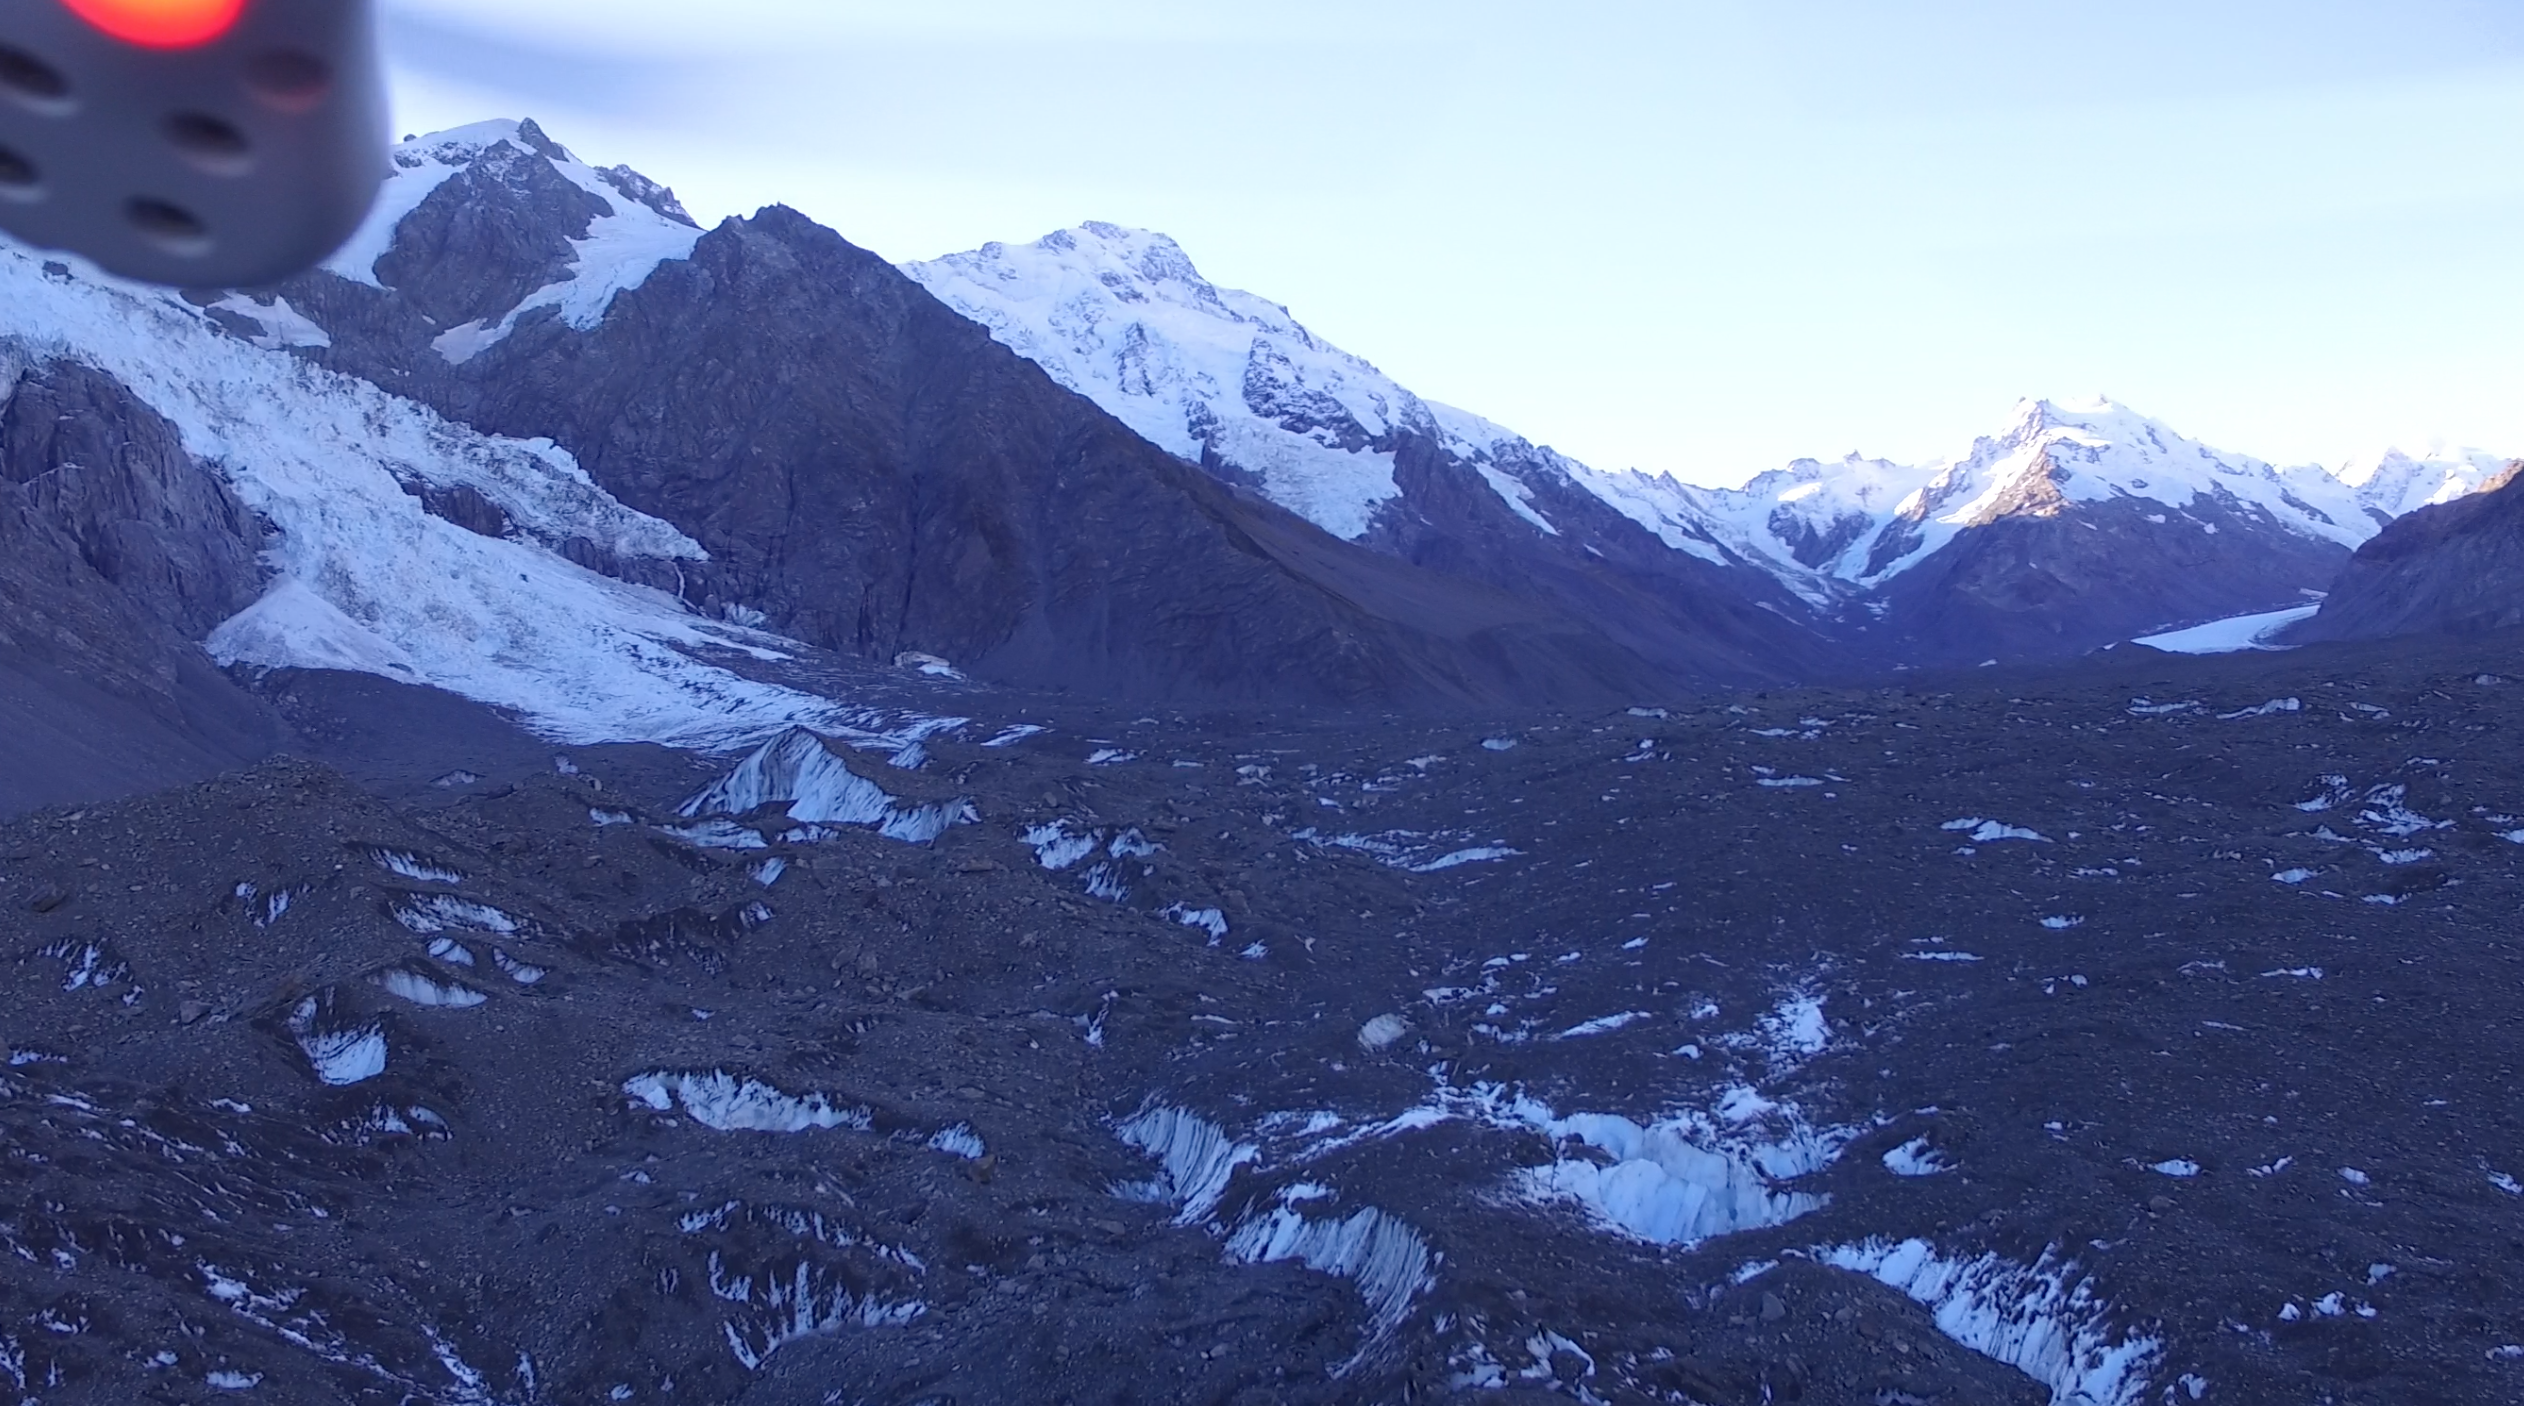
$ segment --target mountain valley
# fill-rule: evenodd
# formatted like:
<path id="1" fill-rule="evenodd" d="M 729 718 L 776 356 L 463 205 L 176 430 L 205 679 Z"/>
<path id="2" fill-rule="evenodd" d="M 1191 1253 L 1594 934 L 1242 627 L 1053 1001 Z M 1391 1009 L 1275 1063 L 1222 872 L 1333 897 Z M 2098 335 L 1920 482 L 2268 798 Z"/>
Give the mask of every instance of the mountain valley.
<path id="1" fill-rule="evenodd" d="M 275 288 L 167 293 L 0 247 L 0 961 L 15 977 L 0 1034 L 0 1385 L 16 1404 L 249 1401 L 451 1406 L 1466 1402 L 2454 1406 L 2524 1400 L 2524 1137 L 2515 1112 L 2524 861 L 2524 487 L 2496 455 L 2438 448 L 2293 469 L 2208 447 L 2114 402 L 2033 402 L 1950 461 L 1804 460 L 1725 491 L 1597 468 L 1408 391 L 1260 297 L 1213 286 L 1168 238 L 1103 223 L 899 268 L 783 207 L 702 229 L 659 182 L 583 161 L 529 121 L 408 138 L 371 225 L 326 267 Z"/>

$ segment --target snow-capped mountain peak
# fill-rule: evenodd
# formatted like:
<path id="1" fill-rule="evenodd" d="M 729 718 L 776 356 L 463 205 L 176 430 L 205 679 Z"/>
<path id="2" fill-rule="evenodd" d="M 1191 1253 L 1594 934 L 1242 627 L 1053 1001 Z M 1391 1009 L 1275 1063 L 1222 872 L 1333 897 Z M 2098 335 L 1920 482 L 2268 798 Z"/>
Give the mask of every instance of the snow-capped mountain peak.
<path id="1" fill-rule="evenodd" d="M 2428 442 L 2414 451 L 2394 447 L 2352 458 L 2334 472 L 2339 479 L 2357 492 L 2360 500 L 2378 522 L 2389 521 L 2426 506 L 2444 503 L 2476 493 L 2506 470 L 2512 458 L 2478 449 Z"/>
<path id="2" fill-rule="evenodd" d="M 1711 507 L 1771 540 L 1758 555 L 1780 555 L 1799 568 L 1833 577 L 1848 576 L 1840 564 L 1853 548 L 1867 540 L 1928 485 L 1935 471 L 1851 453 L 1836 462 L 1803 459 L 1756 477 L 1741 489 L 1710 494 Z"/>
<path id="3" fill-rule="evenodd" d="M 997 243 L 904 268 L 904 272 L 1008 346 L 1167 451 L 1253 485 L 1266 496 L 1347 540 L 1366 536 L 1382 506 L 1399 496 L 1392 463 L 1397 435 L 1428 437 L 1467 457 L 1478 457 L 1511 435 L 1486 421 L 1426 403 L 1366 361 L 1319 339 L 1277 302 L 1210 283 L 1176 242 L 1162 234 L 1091 221 L 1021 246 Z M 1491 482 L 1508 506 L 1544 532 L 1555 531 L 1504 474 Z"/>
<path id="4" fill-rule="evenodd" d="M 1881 513 L 1882 496 L 1915 475 L 1918 483 L 1893 506 L 1871 538 L 1862 533 L 1826 562 L 1810 550 L 1788 552 L 1800 563 L 1862 585 L 1876 585 L 1911 568 L 1965 531 L 2014 516 L 2054 516 L 2076 505 L 2135 501 L 2145 503 L 2144 520 L 2161 525 L 2185 516 L 2206 534 L 2220 530 L 2214 518 L 2229 512 L 2247 513 L 2289 533 L 2354 549 L 2373 529 L 2344 484 L 2317 470 L 2282 470 L 2260 460 L 2211 448 L 2106 397 L 2074 401 L 2026 400 L 2018 405 L 2002 433 L 1978 439 L 1967 456 L 1907 473 L 1894 466 L 1854 460 L 1836 477 L 1874 493 L 1872 506 Z M 1852 512 L 1836 518 L 1845 536 L 1857 519 Z M 1789 540 L 1781 525 L 1771 525 L 1772 535 Z"/>
<path id="5" fill-rule="evenodd" d="M 382 270 L 404 225 L 441 186 L 460 178 L 499 183 L 527 191 L 544 182 L 567 199 L 583 222 L 569 234 L 570 260 L 550 281 L 512 304 L 446 328 L 434 344 L 446 361 L 461 365 L 506 338 L 526 315 L 549 306 L 569 325 L 584 331 L 601 321 L 618 294 L 639 287 L 663 262 L 688 258 L 703 233 L 669 189 L 624 166 L 602 169 L 588 166 L 529 120 L 494 120 L 411 138 L 394 148 L 391 174 L 362 229 L 323 267 L 347 280 L 384 288 Z"/>
<path id="6" fill-rule="evenodd" d="M 1977 442 L 1971 455 L 1957 464 L 1956 480 L 1982 489 L 1982 499 L 2026 486 L 2033 479 L 2044 478 L 2070 501 L 2100 501 L 2121 496 L 2147 497 L 2177 508 L 2221 487 L 2244 496 L 2262 497 L 2278 472 L 2262 461 L 2209 448 L 2158 421 L 2104 398 L 2062 403 L 2031 399 L 2020 404 L 2008 432 Z M 1981 521 L 1990 504 L 1978 499 L 1954 515 L 1961 522 Z"/>
<path id="7" fill-rule="evenodd" d="M 2078 399 L 2027 399 L 2014 406 L 2001 430 L 1980 438 L 1960 457 L 1911 466 L 1853 453 L 1838 461 L 1799 460 L 1731 490 L 1665 490 L 1666 498 L 1687 497 L 1735 558 L 1767 569 L 1810 602 L 1829 605 L 1875 594 L 1966 534 L 2012 519 L 2121 517 L 2135 530 L 2217 533 L 2268 530 L 2307 543 L 2352 550 L 2400 506 L 2374 510 L 2359 487 L 2315 466 L 2280 468 L 2255 458 L 2214 449 L 2107 396 Z M 1612 474 L 1607 498 L 1633 504 L 1647 495 Z M 2435 492 L 2440 480 L 2417 474 Z"/>
<path id="8" fill-rule="evenodd" d="M 1162 233 L 1093 221 L 1048 235 L 1029 247 L 1067 270 L 1087 270 L 1121 302 L 1165 302 L 1296 339 L 1311 348 L 1320 344 L 1282 306 L 1236 290 L 1221 289 L 1205 278 L 1177 241 Z M 1021 261 L 1002 244 L 992 243 L 976 253 L 999 264 L 994 276 L 1010 280 L 1020 276 Z"/>

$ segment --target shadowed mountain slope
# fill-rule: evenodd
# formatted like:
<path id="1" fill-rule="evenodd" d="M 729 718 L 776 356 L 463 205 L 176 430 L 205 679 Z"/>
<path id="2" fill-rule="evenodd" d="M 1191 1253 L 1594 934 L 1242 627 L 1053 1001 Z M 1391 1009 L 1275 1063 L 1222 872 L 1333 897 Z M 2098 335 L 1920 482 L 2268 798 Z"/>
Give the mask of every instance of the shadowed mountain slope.
<path id="1" fill-rule="evenodd" d="M 2365 639 L 2424 632 L 2478 633 L 2524 624 L 2524 465 L 2512 466 L 2478 495 L 2420 509 L 2386 527 L 2351 558 L 2320 613 L 2289 636 L 2296 641 Z"/>

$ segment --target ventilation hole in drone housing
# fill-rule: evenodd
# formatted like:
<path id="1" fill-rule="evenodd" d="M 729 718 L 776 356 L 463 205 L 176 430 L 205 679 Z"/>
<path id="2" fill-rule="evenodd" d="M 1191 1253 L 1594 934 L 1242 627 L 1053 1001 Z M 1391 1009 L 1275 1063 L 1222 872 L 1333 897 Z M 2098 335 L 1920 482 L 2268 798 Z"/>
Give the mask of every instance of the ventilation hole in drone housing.
<path id="1" fill-rule="evenodd" d="M 138 231 L 169 252 L 190 256 L 206 252 L 209 246 L 209 230 L 201 219 L 186 209 L 166 201 L 148 197 L 137 197 L 128 202 L 125 208 L 126 217 Z"/>
<path id="2" fill-rule="evenodd" d="M 330 93 L 333 83 L 332 69 L 324 60 L 297 50 L 269 50 L 250 59 L 244 69 L 245 84 L 257 97 L 273 106 L 289 112 L 304 112 L 313 108 Z"/>
<path id="3" fill-rule="evenodd" d="M 69 82 L 58 69 L 35 55 L 13 46 L 0 45 L 0 91 L 37 110 L 57 113 L 68 109 L 71 92 Z"/>
<path id="4" fill-rule="evenodd" d="M 251 164 L 251 145 L 242 131 L 224 119 L 204 113 L 184 112 L 169 117 L 163 125 L 164 133 L 171 144 L 196 165 L 215 174 L 230 175 L 243 173 Z"/>
<path id="5" fill-rule="evenodd" d="M 41 174 L 33 162 L 12 148 L 0 146 L 0 196 L 23 200 L 34 198 L 42 195 Z"/>

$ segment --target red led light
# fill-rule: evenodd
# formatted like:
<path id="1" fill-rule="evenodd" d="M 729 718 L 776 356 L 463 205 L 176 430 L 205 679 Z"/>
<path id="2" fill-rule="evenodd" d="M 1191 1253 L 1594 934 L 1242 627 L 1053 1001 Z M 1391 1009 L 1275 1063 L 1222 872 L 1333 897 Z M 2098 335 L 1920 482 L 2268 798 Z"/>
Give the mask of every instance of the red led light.
<path id="1" fill-rule="evenodd" d="M 219 39 L 235 25 L 247 0 L 62 0 L 70 10 L 107 35 L 139 46 L 170 49 L 195 47 Z"/>

